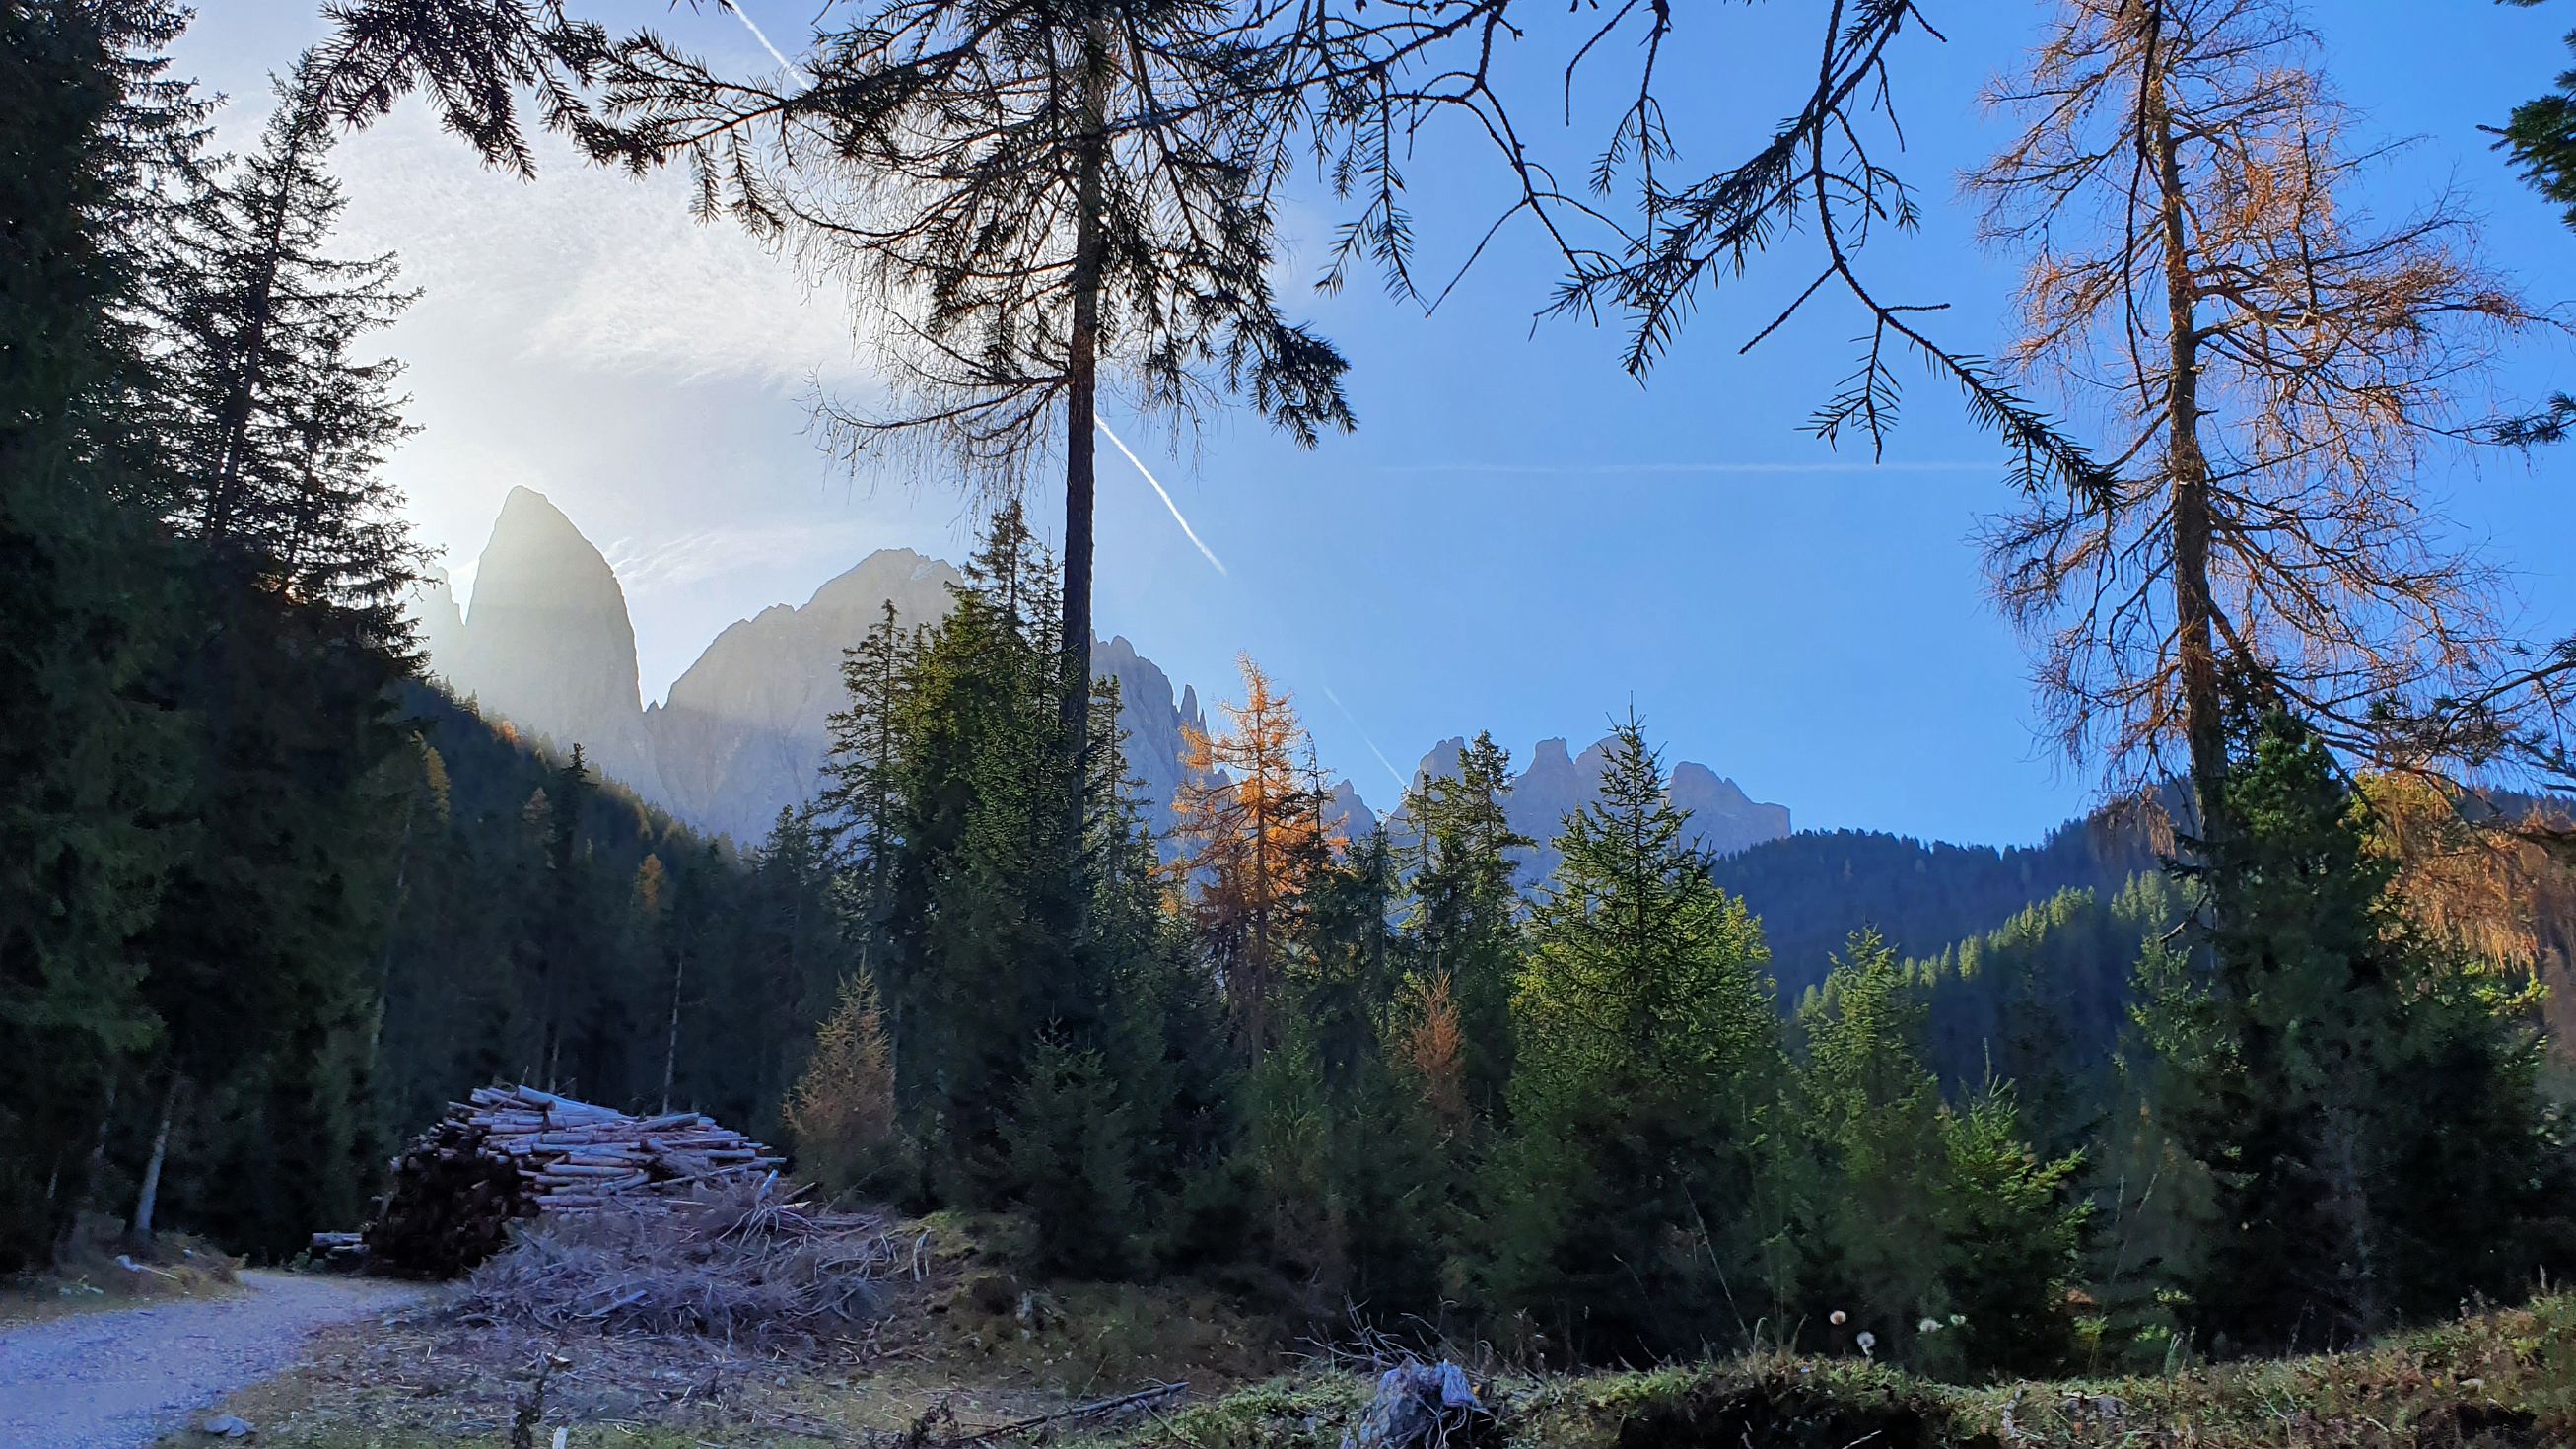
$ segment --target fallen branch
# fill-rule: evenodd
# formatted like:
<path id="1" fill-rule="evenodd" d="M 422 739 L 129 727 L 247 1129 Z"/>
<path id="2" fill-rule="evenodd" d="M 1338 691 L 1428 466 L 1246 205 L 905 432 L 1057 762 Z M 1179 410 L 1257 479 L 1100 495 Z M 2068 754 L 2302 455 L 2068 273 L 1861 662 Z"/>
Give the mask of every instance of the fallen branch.
<path id="1" fill-rule="evenodd" d="M 1021 1420 L 938 1441 L 946 1449 L 960 1449 L 964 1446 L 1020 1436 L 1055 1423 L 1112 1416 L 1131 1409 L 1149 1409 L 1187 1392 L 1187 1381 L 1178 1381 Z"/>

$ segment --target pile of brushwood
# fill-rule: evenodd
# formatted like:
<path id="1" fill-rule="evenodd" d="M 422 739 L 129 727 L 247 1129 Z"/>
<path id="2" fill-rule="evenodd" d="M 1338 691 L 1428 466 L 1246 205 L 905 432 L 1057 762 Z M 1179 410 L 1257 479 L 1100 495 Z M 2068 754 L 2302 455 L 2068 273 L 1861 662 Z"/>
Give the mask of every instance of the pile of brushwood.
<path id="1" fill-rule="evenodd" d="M 700 1185 L 670 1196 L 617 1198 L 584 1213 L 550 1216 L 517 1232 L 509 1248 L 474 1271 L 456 1311 L 467 1322 L 561 1332 L 574 1329 L 709 1338 L 752 1351 L 809 1348 L 841 1338 L 880 1309 L 884 1281 L 901 1271 L 917 1271 L 917 1256 L 891 1238 L 885 1220 L 874 1215 L 825 1211 L 796 1197 L 773 1178 L 754 1183 Z"/>
<path id="2" fill-rule="evenodd" d="M 456 1277 L 504 1249 L 514 1223 L 537 1218 L 581 1216 L 632 1199 L 652 1201 L 695 1186 L 763 1181 L 784 1162 L 767 1147 L 694 1111 L 642 1118 L 524 1086 L 478 1088 L 394 1160 L 392 1187 L 362 1238 L 364 1263 L 371 1271 L 426 1278 Z M 323 1235 L 336 1241 L 316 1240 L 317 1251 L 350 1257 L 344 1235 Z"/>

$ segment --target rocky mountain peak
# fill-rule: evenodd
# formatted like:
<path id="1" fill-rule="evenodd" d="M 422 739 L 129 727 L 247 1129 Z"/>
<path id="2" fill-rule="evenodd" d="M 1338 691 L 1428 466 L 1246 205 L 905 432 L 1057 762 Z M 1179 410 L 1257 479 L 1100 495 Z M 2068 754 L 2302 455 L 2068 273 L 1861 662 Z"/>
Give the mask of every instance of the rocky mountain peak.
<path id="1" fill-rule="evenodd" d="M 451 577 L 444 568 L 429 565 L 405 602 L 405 612 L 414 627 L 421 651 L 429 661 L 431 673 L 444 676 L 448 662 L 456 659 L 464 641 L 465 619 L 454 593 Z"/>
<path id="2" fill-rule="evenodd" d="M 1554 872 L 1560 858 L 1552 842 L 1562 832 L 1565 819 L 1595 802 L 1614 741 L 1606 736 L 1575 756 L 1565 738 L 1539 740 L 1505 800 L 1505 814 L 1515 831 L 1536 843 L 1521 854 L 1520 871 L 1524 885 L 1535 885 Z M 1722 856 L 1792 833 L 1788 808 L 1755 802 L 1732 781 L 1697 763 L 1683 762 L 1672 767 L 1667 797 L 1672 805 L 1690 814 L 1689 839 L 1700 848 Z M 1454 736 L 1435 745 L 1417 765 L 1415 780 L 1456 777 L 1466 741 Z M 1402 834 L 1403 811 L 1391 818 L 1390 828 Z"/>
<path id="3" fill-rule="evenodd" d="M 748 843 L 761 839 L 780 809 L 810 801 L 822 781 L 832 714 L 845 707 L 841 663 L 891 601 L 902 627 L 927 626 L 945 617 L 962 576 L 954 566 L 905 548 L 878 550 L 818 588 L 801 608 L 780 603 L 725 627 L 658 705 L 640 708 L 634 636 L 621 587 L 605 558 L 542 493 L 519 487 L 510 493 L 479 563 L 470 609 L 460 613 L 444 574 L 425 580 L 410 603 L 434 669 L 486 710 L 564 749 L 583 743 L 599 767 L 692 824 Z M 1167 841 L 1186 727 L 1207 727 L 1195 688 L 1179 687 L 1123 634 L 1095 644 L 1095 670 L 1118 681 L 1130 772 L 1144 782 L 1147 822 Z M 1577 755 L 1562 737 L 1538 741 L 1505 804 L 1513 827 L 1538 843 L 1520 862 L 1525 883 L 1552 873 L 1563 820 L 1595 799 L 1611 742 L 1598 741 Z M 1690 813 L 1694 843 L 1722 855 L 1791 833 L 1787 808 L 1753 801 L 1736 783 L 1695 762 L 1673 766 L 1669 799 Z M 1325 818 L 1346 835 L 1366 835 L 1380 819 L 1346 778 L 1331 788 Z M 1466 740 L 1451 737 L 1424 755 L 1415 779 L 1455 776 Z M 1402 809 L 1386 822 L 1401 836 Z"/>
<path id="4" fill-rule="evenodd" d="M 511 490 L 477 565 L 471 604 L 444 671 L 456 689 L 475 696 L 483 708 L 565 748 L 580 742 L 602 770 L 638 784 L 650 783 L 651 761 L 641 724 L 636 647 L 622 588 L 605 558 L 542 493 L 521 486 Z"/>
<path id="5" fill-rule="evenodd" d="M 802 804 L 817 792 L 829 746 L 828 719 L 847 702 L 840 672 L 844 651 L 860 642 L 890 601 L 902 626 L 931 625 L 944 617 L 951 603 L 950 586 L 963 580 L 954 567 L 906 549 L 879 550 L 819 587 L 802 608 L 779 603 L 727 627 L 672 686 L 665 701 L 643 712 L 664 803 L 685 820 L 748 842 L 761 838 L 781 807 Z"/>

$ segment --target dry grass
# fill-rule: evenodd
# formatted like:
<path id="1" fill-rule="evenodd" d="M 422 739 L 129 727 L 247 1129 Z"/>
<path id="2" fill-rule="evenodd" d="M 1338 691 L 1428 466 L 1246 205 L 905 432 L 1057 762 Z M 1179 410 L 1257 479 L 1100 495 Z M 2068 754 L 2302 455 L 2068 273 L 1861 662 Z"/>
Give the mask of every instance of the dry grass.
<path id="1" fill-rule="evenodd" d="M 864 1280 L 881 1297 L 882 1315 L 838 1335 L 774 1336 L 763 1350 L 691 1332 L 647 1333 L 619 1314 L 538 1324 L 526 1313 L 488 1322 L 471 1286 L 447 1306 L 415 1310 L 390 1326 L 329 1331 L 301 1369 L 230 1398 L 223 1408 L 251 1422 L 270 1449 L 502 1449 L 517 1400 L 547 1353 L 570 1361 L 550 1377 L 546 1425 L 569 1427 L 572 1449 L 792 1449 L 853 1444 L 898 1449 L 915 1427 L 937 1414 L 947 1435 L 1018 1422 L 1146 1384 L 1185 1378 L 1202 1398 L 1275 1373 L 1284 1363 L 1271 1335 L 1207 1293 L 1179 1288 L 1024 1283 L 1019 1274 L 1024 1235 L 1009 1220 L 942 1215 L 886 1229 L 895 1271 Z M 178 1436 L 168 1449 L 196 1449 L 203 1437 Z"/>
<path id="2" fill-rule="evenodd" d="M 2366 1352 L 2205 1368 L 2169 1378 L 2015 1383 L 1977 1390 L 1932 1384 L 1871 1363 L 1770 1357 L 1632 1373 L 1502 1380 L 1488 1387 L 1500 1410 L 1499 1449 L 2092 1449 L 2531 1449 L 2576 1444 L 2576 1298 L 2562 1297 L 2405 1335 Z M 924 1331 L 905 1352 L 818 1360 L 748 1356 L 703 1341 L 472 1329 L 422 1313 L 392 1330 L 340 1330 L 306 1368 L 227 1405 L 261 1428 L 260 1443 L 292 1449 L 500 1449 L 514 1402 L 542 1352 L 571 1360 L 552 1377 L 547 1425 L 569 1425 L 574 1449 L 808 1449 L 821 1444 L 903 1449 L 924 1417 L 943 1409 L 958 1425 L 926 1441 L 1051 1412 L 1085 1396 L 1011 1358 Z M 1266 1381 L 1095 1435 L 1069 1431 L 1061 1442 L 1089 1449 L 1336 1449 L 1366 1410 L 1367 1373 L 1314 1371 Z M 893 1304 L 898 1319 L 927 1304 L 908 1297 Z M 1028 1344 L 1071 1331 L 1038 1326 Z"/>
<path id="3" fill-rule="evenodd" d="M 471 1324 L 427 1308 L 385 1327 L 334 1331 L 304 1369 L 229 1402 L 276 1449 L 500 1449 L 516 1402 L 545 1354 L 564 1358 L 549 1387 L 547 1426 L 569 1426 L 573 1449 L 810 1449 L 814 1446 L 925 1449 L 1151 1382 L 1189 1379 L 1194 1400 L 1109 1431 L 1059 1425 L 1060 1443 L 1085 1449 L 1337 1449 L 1366 1410 L 1368 1372 L 1313 1370 L 1232 1389 L 1247 1373 L 1274 1372 L 1288 1360 L 1250 1325 L 1180 1288 L 1024 1287 L 1008 1223 L 941 1217 L 894 1229 L 894 1242 L 921 1246 L 926 1270 L 887 1281 L 886 1316 L 863 1333 L 796 1351 L 752 1352 L 703 1337 L 608 1331 L 606 1318 L 563 1329 Z M 2177 1376 L 1956 1388 L 1860 1361 L 1764 1357 L 1629 1373 L 1503 1378 L 1488 1387 L 1500 1412 L 1495 1449 L 2136 1449 L 2531 1449 L 2576 1444 L 2576 1296 L 2558 1296 L 2524 1309 L 2468 1316 L 2353 1353 L 2197 1368 Z"/>
<path id="4" fill-rule="evenodd" d="M 2557 1296 L 2523 1309 L 2469 1316 L 2359 1352 L 2205 1367 L 2172 1377 L 2014 1383 L 1976 1390 L 1939 1385 L 1865 1362 L 1758 1358 L 1632 1373 L 1503 1380 L 1494 1385 L 1503 1442 L 1512 1449 L 1846 1449 L 2244 1449 L 2547 1449 L 2576 1444 L 2576 1296 Z M 1334 1449 L 1359 1423 L 1368 1393 L 1361 1374 L 1318 1373 L 1266 1384 L 1183 1413 L 1168 1424 L 1128 1436 L 1113 1449 Z"/>
<path id="5" fill-rule="evenodd" d="M 198 1238 L 176 1233 L 161 1234 L 147 1253 L 128 1253 L 120 1240 L 118 1224 L 103 1218 L 90 1218 L 82 1222 L 58 1265 L 47 1273 L 0 1281 L 0 1325 L 18 1325 L 160 1301 L 220 1298 L 238 1291 L 238 1262 Z"/>

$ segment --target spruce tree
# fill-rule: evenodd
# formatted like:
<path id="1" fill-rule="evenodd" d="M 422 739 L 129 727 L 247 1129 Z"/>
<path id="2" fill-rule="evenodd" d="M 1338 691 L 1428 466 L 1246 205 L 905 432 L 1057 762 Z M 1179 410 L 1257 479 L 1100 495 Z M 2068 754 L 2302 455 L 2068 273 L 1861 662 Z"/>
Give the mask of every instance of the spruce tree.
<path id="1" fill-rule="evenodd" d="M 1804 1047 L 1786 1108 L 1804 1159 L 1794 1166 L 1801 1206 L 1797 1295 L 1812 1343 L 1845 1350 L 1862 1330 L 1873 1334 L 1879 1355 L 1931 1372 L 1981 1377 L 2001 1371 L 2043 1374 L 2063 1364 L 2075 1340 L 2066 1297 L 2079 1263 L 2087 1212 L 2073 1188 L 2082 1157 L 2042 1158 L 2028 1145 L 2012 1088 L 1989 1080 L 1949 1105 L 1921 1056 L 1928 1016 L 1922 985 L 1874 933 L 1859 934 L 1797 1023 Z"/>
<path id="2" fill-rule="evenodd" d="M 381 472 L 385 452 L 405 430 L 389 387 L 396 366 L 355 356 L 359 341 L 392 321 L 408 298 L 391 287 L 391 261 L 340 262 L 327 254 L 342 199 L 325 170 L 329 128 L 289 80 L 259 149 L 193 193 L 172 230 L 169 281 L 155 305 L 164 352 L 158 413 L 172 481 L 161 512 L 186 549 L 190 624 L 162 681 L 191 725 L 190 848 L 176 865 L 148 946 L 155 966 L 144 987 L 167 1031 L 161 1113 L 133 1228 L 148 1233 L 170 1106 L 193 1084 L 210 1108 L 251 1100 L 229 1084 L 294 1073 L 297 1085 L 269 1098 L 315 1146 L 262 1172 L 209 1170 L 208 1182 L 244 1184 L 259 1175 L 269 1203 L 204 1202 L 200 1217 L 229 1224 L 237 1242 L 284 1247 L 347 1206 L 355 1163 L 375 1156 L 356 1133 L 369 1116 L 350 1097 L 367 1089 L 377 959 L 399 837 L 382 767 L 404 743 L 392 715 L 392 688 L 408 671 L 408 632 L 398 606 L 418 563 Z M 255 1152 L 290 1129 L 264 1116 L 239 1136 Z"/>
<path id="3" fill-rule="evenodd" d="M 2162 1125 L 2215 1180 L 2216 1204 L 2196 1261 L 2182 1267 L 2190 1321 L 2215 1348 L 2335 1347 L 2453 1306 L 2468 1292 L 2510 1298 L 2568 1262 L 2567 1156 L 2551 1134 L 2536 1086 L 2537 1043 L 2516 1017 L 2522 1001 L 2506 981 L 2428 940 L 2405 920 L 2387 891 L 2394 863 L 2368 849 L 2361 808 L 2317 734 L 2288 716 L 2273 712 L 2243 723 L 2227 789 L 2240 836 L 2214 843 L 2204 875 L 2218 923 L 2194 949 L 2159 949 L 2142 964 L 2140 1023 L 2158 1062 L 2151 1100 Z"/>
<path id="4" fill-rule="evenodd" d="M 131 944 L 152 918 L 170 850 L 176 767 L 172 722 L 142 686 L 175 611 L 146 509 L 163 484 L 155 440 L 137 427 L 150 386 L 136 320 L 149 296 L 152 239 L 168 227 L 165 190 L 192 165 L 203 108 L 165 75 L 160 53 L 185 22 L 176 6 L 144 0 L 99 4 L 33 0 L 0 8 L 0 102 L 10 143 L 0 154 L 0 509 L 0 1271 L 42 1264 L 88 1195 L 91 1151 L 117 1101 L 140 1095 L 128 1066 L 156 1029 L 138 990 L 143 963 Z"/>
<path id="5" fill-rule="evenodd" d="M 1105 1054 L 1136 1133 L 1132 1156 L 1141 1188 L 1175 1200 L 1192 1176 L 1210 1169 L 1232 1133 L 1233 1082 L 1222 1005 L 1185 920 L 1173 909 L 1156 841 L 1144 821 L 1143 782 L 1128 776 L 1117 681 L 1104 677 L 1095 696 L 1085 864 L 1091 890 L 1081 949 L 1112 1001 Z"/>
<path id="6" fill-rule="evenodd" d="M 1060 739 L 1055 699 L 1060 681 L 1052 573 L 1015 504 L 997 512 L 948 614 L 925 642 L 904 693 L 905 743 L 895 790 L 900 846 L 886 872 L 887 981 L 895 988 L 899 1054 L 919 1068 L 908 1076 L 924 1094 L 912 1101 L 935 1187 L 955 1201 L 993 1206 L 1008 1198 L 1014 1181 L 1001 1131 L 1020 1091 L 1033 1038 L 1050 1029 L 1076 1054 L 1103 1046 L 1110 1017 L 1105 977 L 1078 947 L 1084 899 L 1081 782 Z"/>
<path id="7" fill-rule="evenodd" d="M 886 925 L 891 880 L 898 848 L 900 766 L 908 715 L 905 693 L 921 644 L 920 633 L 902 631 L 891 599 L 858 644 L 846 650 L 842 670 L 845 705 L 828 719 L 830 747 L 813 814 L 843 866 L 845 924 L 863 969 L 882 969 L 887 950 Z"/>
<path id="8" fill-rule="evenodd" d="M 1524 949 L 1523 907 L 1511 853 L 1534 844 L 1511 827 L 1504 806 L 1510 787 L 1510 756 L 1484 731 L 1464 748 L 1456 774 L 1425 781 L 1415 794 L 1418 849 L 1411 880 L 1412 909 L 1406 923 L 1424 972 L 1446 978 L 1453 993 L 1464 1046 L 1463 1070 L 1470 1099 L 1488 1116 L 1500 1113 L 1513 1063 L 1510 995 Z"/>
<path id="9" fill-rule="evenodd" d="M 1512 1134 L 1498 1154 L 1492 1294 L 1501 1312 L 1525 1314 L 1583 1354 L 1611 1357 L 1692 1353 L 1713 1342 L 1744 1342 L 1771 1309 L 1762 1254 L 1774 1227 L 1763 1161 L 1765 1102 L 1782 1068 L 1780 1028 L 1759 927 L 1740 902 L 1719 890 L 1684 835 L 1687 816 L 1670 805 L 1661 764 L 1634 717 L 1616 727 L 1598 799 L 1568 821 L 1556 843 L 1564 862 L 1535 910 L 1531 950 L 1512 1003 L 1519 1057 L 1512 1089 Z"/>
<path id="10" fill-rule="evenodd" d="M 411 642 L 400 606 L 423 558 L 397 514 L 399 498 L 381 471 L 387 452 L 408 432 L 394 388 L 399 363 L 353 355 L 362 338 L 391 326 L 417 294 L 399 290 L 392 256 L 344 260 L 329 253 L 344 197 L 326 165 L 335 138 L 329 118 L 311 104 L 308 69 L 273 81 L 276 107 L 256 150 L 216 179 L 188 204 L 172 261 L 186 279 L 171 289 L 159 327 L 173 349 L 159 364 L 171 379 L 170 441 L 183 468 L 172 522 L 222 569 L 262 577 L 267 589 L 338 615 L 333 622 L 353 643 L 402 654 Z"/>
<path id="11" fill-rule="evenodd" d="M 1919 1324 L 1946 1318 L 1936 1217 L 1942 1149 L 1940 1085 L 1915 1055 L 1925 1021 L 1925 1007 L 1888 948 L 1873 933 L 1856 936 L 1813 1004 L 1797 1017 L 1804 1056 L 1793 1079 L 1791 1114 L 1811 1159 L 1798 1287 L 1812 1324 L 1837 1311 L 1846 1315 L 1847 1335 L 1866 1330 L 1899 1362 L 1920 1360 Z"/>

